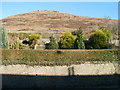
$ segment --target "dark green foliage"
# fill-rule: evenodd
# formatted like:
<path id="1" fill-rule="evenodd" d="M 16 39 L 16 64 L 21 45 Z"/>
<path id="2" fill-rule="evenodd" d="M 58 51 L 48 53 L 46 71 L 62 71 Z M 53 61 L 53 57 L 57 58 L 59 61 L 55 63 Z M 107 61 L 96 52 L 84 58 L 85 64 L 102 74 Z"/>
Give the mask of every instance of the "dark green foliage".
<path id="1" fill-rule="evenodd" d="M 85 46 L 83 41 L 84 41 L 83 33 L 81 29 L 80 28 L 77 32 L 76 30 L 77 34 L 76 32 L 77 37 L 75 43 L 75 47 L 73 48 L 78 49 L 85 49 Z"/>
<path id="2" fill-rule="evenodd" d="M 55 37 L 54 36 L 53 34 L 50 38 L 49 49 L 58 49 L 59 47 L 58 43 Z"/>
<path id="3" fill-rule="evenodd" d="M 71 32 L 72 34 L 78 37 L 81 33 L 82 35 L 83 40 L 87 40 L 87 38 L 83 35 L 83 31 L 80 27 L 79 30 L 78 30 Z"/>
<path id="4" fill-rule="evenodd" d="M 91 35 L 89 40 L 90 48 L 93 49 L 103 49 L 107 48 L 107 37 L 105 33 L 101 30 L 97 30 L 96 32 Z"/>
<path id="5" fill-rule="evenodd" d="M 46 43 L 45 45 L 45 49 L 49 49 L 49 43 Z"/>
<path id="6" fill-rule="evenodd" d="M 82 29 L 80 27 L 79 30 L 73 31 L 72 34 L 78 36 L 80 34 L 82 34 Z"/>
<path id="7" fill-rule="evenodd" d="M 2 27 L 0 27 L 0 48 L 8 48 L 9 44 L 8 43 L 8 34 L 6 29 Z"/>
<path id="8" fill-rule="evenodd" d="M 65 32 L 60 38 L 60 43 L 59 41 L 60 45 L 60 48 L 63 49 L 73 49 L 74 48 L 74 44 L 76 39 L 76 36 L 72 35 L 71 32 Z"/>
<path id="9" fill-rule="evenodd" d="M 90 46 L 90 41 L 88 40 L 84 40 L 85 48 L 86 49 L 91 49 Z"/>
<path id="10" fill-rule="evenodd" d="M 85 49 L 85 46 L 83 41 L 85 40 L 85 35 L 84 37 L 83 32 L 81 28 L 79 28 L 79 30 L 72 32 L 72 34 L 77 36 L 77 37 L 74 44 L 74 48 L 77 49 Z"/>
<path id="11" fill-rule="evenodd" d="M 85 46 L 83 40 L 82 34 L 79 34 L 77 37 L 76 41 L 75 42 L 75 49 L 85 49 Z"/>

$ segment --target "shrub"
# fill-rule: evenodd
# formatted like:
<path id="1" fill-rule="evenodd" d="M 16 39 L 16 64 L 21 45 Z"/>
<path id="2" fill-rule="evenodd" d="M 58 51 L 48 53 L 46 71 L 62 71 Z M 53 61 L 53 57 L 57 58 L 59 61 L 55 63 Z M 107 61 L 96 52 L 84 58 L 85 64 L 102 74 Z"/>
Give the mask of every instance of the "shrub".
<path id="1" fill-rule="evenodd" d="M 21 44 L 19 44 L 21 43 L 17 41 L 12 45 L 12 49 L 20 49 Z"/>
<path id="2" fill-rule="evenodd" d="M 90 41 L 89 45 L 90 43 L 90 48 L 95 49 L 103 49 L 107 48 L 107 37 L 105 33 L 101 30 L 97 30 L 94 34 L 93 32 L 91 36 L 90 35 L 89 43 Z"/>
<path id="3" fill-rule="evenodd" d="M 76 36 L 72 35 L 71 32 L 65 32 L 60 38 L 60 43 L 59 41 L 60 45 L 60 48 L 63 49 L 73 49 L 74 48 L 74 44 L 76 39 Z"/>
<path id="4" fill-rule="evenodd" d="M 29 37 L 28 37 L 30 42 L 32 42 L 32 44 L 30 46 L 31 48 L 36 49 L 35 45 L 36 47 L 36 45 L 39 41 L 41 37 L 39 34 L 30 34 Z"/>

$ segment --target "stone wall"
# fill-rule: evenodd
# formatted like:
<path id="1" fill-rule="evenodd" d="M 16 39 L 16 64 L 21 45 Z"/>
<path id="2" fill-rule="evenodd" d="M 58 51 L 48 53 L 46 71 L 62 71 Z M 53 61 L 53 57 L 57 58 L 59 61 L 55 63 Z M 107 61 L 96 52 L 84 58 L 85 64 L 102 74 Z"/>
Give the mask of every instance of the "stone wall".
<path id="1" fill-rule="evenodd" d="M 117 61 L 117 63 L 91 63 L 87 62 L 82 64 L 77 65 L 63 66 L 37 66 L 21 65 L 6 65 L 8 66 L 2 65 L 0 67 L 0 73 L 3 74 L 12 74 L 27 75 L 41 75 L 56 76 L 61 76 L 76 75 L 103 75 L 120 74 L 120 65 Z"/>
<path id="2" fill-rule="evenodd" d="M 2 65 L 0 67 L 0 72 L 2 75 L 2 89 L 4 90 L 9 89 L 14 90 L 18 89 L 21 90 L 24 88 L 25 90 L 32 89 L 30 90 L 35 89 L 46 90 L 49 88 L 55 88 L 52 90 L 56 90 L 58 88 L 72 88 L 72 90 L 76 89 L 77 88 L 116 88 L 113 90 L 118 90 L 119 87 L 120 89 L 120 82 L 119 84 L 120 78 L 120 64 L 118 63 L 97 63 L 93 63 L 85 62 L 85 63 L 77 65 L 65 66 L 38 66 L 20 65 L 6 65 L 8 66 Z"/>

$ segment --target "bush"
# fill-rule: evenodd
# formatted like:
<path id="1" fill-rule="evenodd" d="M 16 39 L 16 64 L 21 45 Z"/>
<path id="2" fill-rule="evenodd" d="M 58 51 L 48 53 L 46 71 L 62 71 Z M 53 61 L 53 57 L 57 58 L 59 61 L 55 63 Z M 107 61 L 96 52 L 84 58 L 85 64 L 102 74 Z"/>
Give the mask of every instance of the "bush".
<path id="1" fill-rule="evenodd" d="M 90 48 L 95 49 L 103 49 L 107 48 L 107 37 L 105 33 L 101 30 L 97 30 L 94 34 L 93 32 L 92 35 L 91 35 L 89 40 Z"/>
<path id="2" fill-rule="evenodd" d="M 72 35 L 71 32 L 65 32 L 60 38 L 60 43 L 59 41 L 60 45 L 60 48 L 63 49 L 73 49 L 74 48 L 74 44 L 76 39 L 76 36 Z"/>
<path id="3" fill-rule="evenodd" d="M 17 41 L 12 45 L 11 49 L 21 49 L 21 43 Z"/>
<path id="4" fill-rule="evenodd" d="M 30 42 L 32 42 L 32 45 L 31 43 L 30 48 L 36 49 L 35 45 L 36 47 L 36 45 L 39 41 L 41 37 L 39 34 L 30 34 L 29 37 L 28 37 Z"/>

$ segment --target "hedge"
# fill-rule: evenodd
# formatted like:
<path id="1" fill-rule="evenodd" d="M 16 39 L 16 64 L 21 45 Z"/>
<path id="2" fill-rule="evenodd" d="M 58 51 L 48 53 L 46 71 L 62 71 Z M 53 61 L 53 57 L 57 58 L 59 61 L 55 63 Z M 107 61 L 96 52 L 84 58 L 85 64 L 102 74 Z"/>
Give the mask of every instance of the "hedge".
<path id="1" fill-rule="evenodd" d="M 2 52 L 2 64 L 6 65 L 17 64 L 35 65 L 63 65 L 78 64 L 82 62 L 91 61 L 91 62 L 94 61 L 120 61 L 119 57 L 120 55 L 120 50 L 114 50 L 110 49 L 104 50 L 62 50 L 58 49 L 54 50 L 17 50 L 3 49 Z"/>

